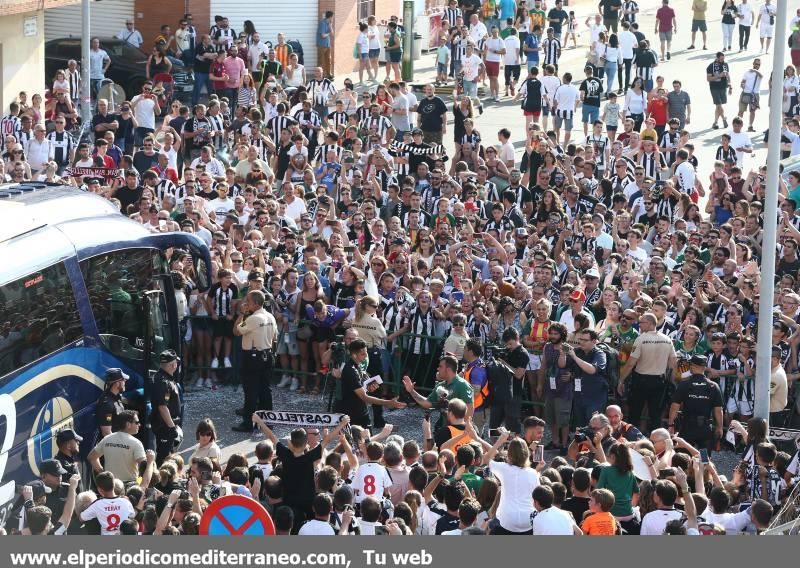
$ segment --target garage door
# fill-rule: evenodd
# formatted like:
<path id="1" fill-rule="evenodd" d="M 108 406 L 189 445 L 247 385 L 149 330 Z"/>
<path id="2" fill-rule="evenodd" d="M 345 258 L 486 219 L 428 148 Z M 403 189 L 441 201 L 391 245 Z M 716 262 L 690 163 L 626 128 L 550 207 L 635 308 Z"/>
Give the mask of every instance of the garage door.
<path id="1" fill-rule="evenodd" d="M 134 0 L 104 0 L 100 2 L 91 2 L 90 10 L 91 20 L 91 32 L 93 36 L 107 37 L 116 36 L 118 32 L 125 28 L 126 19 L 134 20 Z M 68 37 L 80 37 L 82 26 L 81 3 L 69 6 L 45 10 L 45 34 L 46 40 Z"/>
<path id="2" fill-rule="evenodd" d="M 306 68 L 316 65 L 316 31 L 319 17 L 318 0 L 291 0 L 284 2 L 250 3 L 238 0 L 210 0 L 210 13 L 227 17 L 232 28 L 238 33 L 242 31 L 244 20 L 251 20 L 263 41 L 275 43 L 279 32 L 284 33 L 287 40 L 298 40 L 303 47 Z"/>

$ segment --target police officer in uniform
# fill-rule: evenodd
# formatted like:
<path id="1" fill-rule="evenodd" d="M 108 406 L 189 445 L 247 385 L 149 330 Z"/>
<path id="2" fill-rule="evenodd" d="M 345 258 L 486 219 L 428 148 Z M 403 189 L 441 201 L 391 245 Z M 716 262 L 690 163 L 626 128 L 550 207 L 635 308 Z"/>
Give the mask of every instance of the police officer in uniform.
<path id="1" fill-rule="evenodd" d="M 58 432 L 56 436 L 56 444 L 58 448 L 58 453 L 53 457 L 59 462 L 66 472 L 62 477 L 62 483 L 69 483 L 69 480 L 72 475 L 80 475 L 80 469 L 79 455 L 80 449 L 79 444 L 84 439 L 76 433 L 73 429 L 69 428 Z M 80 484 L 77 489 L 80 490 Z"/>
<path id="2" fill-rule="evenodd" d="M 175 446 L 183 436 L 180 429 L 181 415 L 181 407 L 180 392 L 175 378 L 179 362 L 177 354 L 172 350 L 165 350 L 159 355 L 160 367 L 154 378 L 151 422 L 156 441 L 156 462 L 159 466 L 172 452 Z"/>
<path id="3" fill-rule="evenodd" d="M 272 410 L 272 395 L 270 385 L 274 360 L 274 351 L 277 334 L 277 324 L 273 315 L 264 309 L 265 295 L 261 290 L 251 290 L 240 305 L 240 312 L 233 328 L 234 335 L 242 337 L 242 353 L 241 378 L 244 394 L 244 421 L 233 427 L 234 431 L 251 432 L 253 428 L 250 418 L 256 410 Z"/>
<path id="4" fill-rule="evenodd" d="M 105 374 L 105 390 L 99 399 L 96 405 L 96 419 L 99 432 L 98 440 L 112 433 L 112 425 L 115 424 L 116 418 L 125 409 L 122 403 L 122 394 L 125 389 L 125 381 L 130 377 L 118 368 L 109 368 Z"/>
<path id="5" fill-rule="evenodd" d="M 669 412 L 668 428 L 672 435 L 679 429 L 681 437 L 696 448 L 705 448 L 711 451 L 714 447 L 714 439 L 722 438 L 723 426 L 722 396 L 718 385 L 705 376 L 706 363 L 706 357 L 695 353 L 690 360 L 690 367 L 691 377 L 679 383 L 673 396 Z M 679 411 L 681 415 L 679 424 L 675 424 Z"/>

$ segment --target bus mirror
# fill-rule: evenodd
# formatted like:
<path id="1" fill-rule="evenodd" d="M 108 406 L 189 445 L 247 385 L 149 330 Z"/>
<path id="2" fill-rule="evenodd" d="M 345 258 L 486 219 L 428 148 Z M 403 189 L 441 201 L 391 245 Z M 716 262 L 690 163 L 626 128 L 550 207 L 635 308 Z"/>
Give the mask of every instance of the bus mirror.
<path id="1" fill-rule="evenodd" d="M 208 281 L 208 268 L 205 260 L 201 257 L 195 257 L 195 272 L 197 279 L 197 283 L 200 290 L 206 290 L 210 287 L 210 283 Z"/>

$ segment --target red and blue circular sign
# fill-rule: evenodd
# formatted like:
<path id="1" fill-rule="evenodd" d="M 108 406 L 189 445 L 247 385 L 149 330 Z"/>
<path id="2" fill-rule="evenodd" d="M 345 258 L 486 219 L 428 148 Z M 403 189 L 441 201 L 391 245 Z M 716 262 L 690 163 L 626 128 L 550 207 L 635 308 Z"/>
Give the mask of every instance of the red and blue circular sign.
<path id="1" fill-rule="evenodd" d="M 275 527 L 270 515 L 259 502 L 251 498 L 240 495 L 229 495 L 214 500 L 204 512 L 199 528 L 199 535 L 220 536 L 268 536 L 275 535 Z"/>

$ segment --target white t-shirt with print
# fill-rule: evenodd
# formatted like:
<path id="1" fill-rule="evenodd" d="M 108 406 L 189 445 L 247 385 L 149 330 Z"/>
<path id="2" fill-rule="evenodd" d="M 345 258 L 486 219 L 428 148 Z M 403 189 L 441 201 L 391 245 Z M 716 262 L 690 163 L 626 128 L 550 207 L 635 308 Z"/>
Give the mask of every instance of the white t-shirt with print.
<path id="1" fill-rule="evenodd" d="M 368 462 L 358 466 L 352 481 L 351 486 L 354 490 L 355 494 L 355 503 L 361 503 L 367 497 L 371 497 L 379 500 L 383 497 L 385 490 L 392 485 L 392 481 L 385 467 L 378 463 Z"/>
<path id="2" fill-rule="evenodd" d="M 80 515 L 81 521 L 87 521 L 96 518 L 101 526 L 101 535 L 119 535 L 121 522 L 135 516 L 135 511 L 130 501 L 127 498 L 117 497 L 115 498 L 102 498 L 97 500 L 90 505 Z"/>
<path id="3" fill-rule="evenodd" d="M 747 26 L 751 26 L 753 23 L 753 7 L 749 4 L 740 4 L 738 7 L 738 12 L 741 17 L 738 22 L 740 25 Z"/>
<path id="4" fill-rule="evenodd" d="M 469 81 L 474 81 L 477 79 L 482 61 L 480 57 L 473 53 L 473 56 L 465 56 L 462 61 L 462 70 L 464 74 L 464 80 Z"/>

